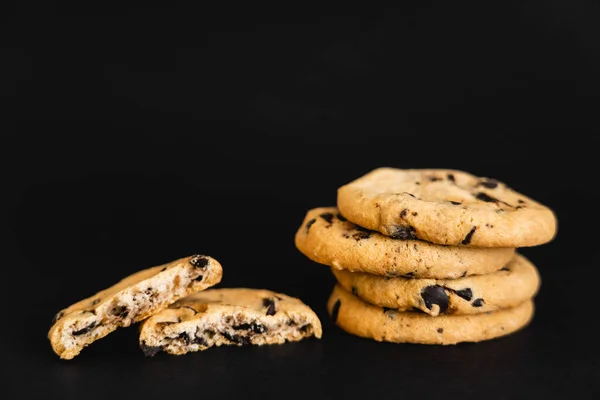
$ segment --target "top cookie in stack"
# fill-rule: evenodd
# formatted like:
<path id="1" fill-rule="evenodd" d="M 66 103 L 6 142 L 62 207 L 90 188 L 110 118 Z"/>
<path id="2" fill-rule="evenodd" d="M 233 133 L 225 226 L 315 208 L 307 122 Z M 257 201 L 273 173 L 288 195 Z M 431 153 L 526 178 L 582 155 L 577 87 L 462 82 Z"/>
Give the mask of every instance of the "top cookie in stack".
<path id="1" fill-rule="evenodd" d="M 556 233 L 556 217 L 549 208 L 493 179 L 477 177 L 463 171 L 430 169 L 406 170 L 381 167 L 338 189 L 338 208 L 317 208 L 309 211 L 295 238 L 297 249 L 314 261 L 331 266 L 338 281 L 329 301 L 329 310 L 338 325 L 352 334 L 386 341 L 443 344 L 485 340 L 511 333 L 526 325 L 533 315 L 533 299 L 540 286 L 539 275 L 534 265 L 521 255 L 514 248 L 539 245 L 550 241 Z"/>

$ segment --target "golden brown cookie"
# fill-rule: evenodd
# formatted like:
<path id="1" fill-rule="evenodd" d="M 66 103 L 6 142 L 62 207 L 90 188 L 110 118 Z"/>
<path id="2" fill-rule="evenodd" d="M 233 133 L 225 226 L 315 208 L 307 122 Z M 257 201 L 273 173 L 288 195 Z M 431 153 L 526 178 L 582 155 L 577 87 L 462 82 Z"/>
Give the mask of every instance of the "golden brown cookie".
<path id="1" fill-rule="evenodd" d="M 339 188 L 337 198 L 337 205 L 342 215 L 351 221 L 365 228 L 378 231 L 388 236 L 403 239 L 419 239 L 444 245 L 486 247 L 524 247 L 544 244 L 554 238 L 557 228 L 556 217 L 552 210 L 528 197 L 511 189 L 503 183 L 496 180 L 477 177 L 464 171 L 437 169 L 407 169 L 379 168 Z"/>
<path id="2" fill-rule="evenodd" d="M 328 207 L 309 210 L 295 236 L 296 247 L 311 260 L 340 269 L 344 269 L 354 272 L 364 272 L 393 277 L 450 279 L 477 274 L 484 274 L 499 270 L 509 262 L 515 253 L 514 248 L 480 248 L 437 245 L 419 240 L 409 240 L 395 239 L 377 232 L 364 229 L 348 221 L 340 215 L 336 208 Z"/>

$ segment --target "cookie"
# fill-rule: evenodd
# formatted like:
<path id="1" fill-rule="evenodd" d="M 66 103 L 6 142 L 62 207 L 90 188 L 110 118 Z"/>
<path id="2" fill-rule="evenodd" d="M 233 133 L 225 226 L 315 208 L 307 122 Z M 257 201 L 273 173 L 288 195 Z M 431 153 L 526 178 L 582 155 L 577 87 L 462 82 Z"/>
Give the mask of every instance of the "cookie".
<path id="1" fill-rule="evenodd" d="M 379 168 L 339 188 L 337 195 L 337 205 L 342 215 L 351 221 L 363 227 L 380 232 L 388 236 L 403 239 L 419 239 L 443 245 L 485 247 L 524 247 L 540 245 L 551 241 L 556 234 L 557 224 L 555 215 L 551 209 L 511 189 L 499 181 L 487 178 L 480 178 L 462 171 L 437 169 L 409 169 Z"/>
<path id="2" fill-rule="evenodd" d="M 265 290 L 241 288 L 233 289 L 213 289 L 193 294 L 179 301 L 143 322 L 140 333 L 140 347 L 147 356 L 152 356 L 161 351 L 177 355 L 204 350 L 213 346 L 230 345 L 256 345 L 281 344 L 287 341 L 296 341 L 313 336 L 321 339 L 322 329 L 320 321 L 315 313 L 306 305 L 298 299 L 286 295 Z"/>
<path id="3" fill-rule="evenodd" d="M 312 261 L 331 266 L 337 269 L 344 269 L 354 272 L 362 272 L 393 277 L 451 279 L 477 274 L 486 274 L 500 269 L 510 261 L 515 252 L 514 248 L 476 248 L 472 247 L 444 246 L 413 239 L 397 239 L 364 229 L 344 219 L 335 207 L 310 209 L 295 236 L 296 247 Z"/>
<path id="4" fill-rule="evenodd" d="M 213 258 L 201 255 L 196 255 L 180 259 L 167 264 L 140 271 L 125 278 L 113 286 L 74 304 L 58 313 L 48 334 L 51 345 L 56 354 L 63 359 L 71 359 L 79 354 L 84 347 L 114 331 L 119 327 L 126 327 L 151 315 L 165 308 L 172 303 L 190 294 L 210 287 L 220 282 L 222 275 L 222 266 Z"/>
<path id="5" fill-rule="evenodd" d="M 336 285 L 328 301 L 328 311 L 335 323 L 346 332 L 358 336 L 386 342 L 448 345 L 463 342 L 476 342 L 492 339 L 510 334 L 526 326 L 534 315 L 534 306 L 533 301 L 529 300 L 515 307 L 476 315 L 443 315 L 436 317 L 421 313 L 412 311 L 401 312 L 396 310 L 383 308 L 369 304 Z"/>
<path id="6" fill-rule="evenodd" d="M 477 314 L 495 310 L 514 307 L 534 297 L 539 289 L 540 279 L 538 272 L 534 265 L 522 255 L 517 254 L 507 265 L 498 271 L 489 274 L 472 276 L 451 280 L 389 278 L 371 274 L 351 272 L 332 268 L 332 271 L 340 285 L 346 290 L 374 305 L 404 311 L 416 308 L 432 316 L 443 314 Z"/>

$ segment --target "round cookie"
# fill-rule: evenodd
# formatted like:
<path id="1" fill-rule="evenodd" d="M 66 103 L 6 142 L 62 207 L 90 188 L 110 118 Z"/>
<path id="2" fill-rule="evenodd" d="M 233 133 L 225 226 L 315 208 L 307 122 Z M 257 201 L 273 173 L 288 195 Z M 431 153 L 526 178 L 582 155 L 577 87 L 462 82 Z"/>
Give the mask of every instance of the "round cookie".
<path id="1" fill-rule="evenodd" d="M 493 273 L 449 280 L 390 278 L 364 273 L 353 273 L 346 270 L 331 269 L 341 287 L 368 302 L 377 306 L 405 311 L 416 308 L 434 317 L 443 314 L 454 314 L 458 315 L 477 314 L 513 307 L 533 298 L 539 289 L 540 279 L 537 269 L 530 261 L 520 254 L 516 254 L 514 258 L 502 269 Z"/>
<path id="2" fill-rule="evenodd" d="M 386 342 L 449 345 L 464 342 L 476 342 L 493 339 L 510 334 L 526 326 L 532 318 L 534 313 L 534 306 L 533 301 L 529 300 L 516 307 L 497 311 L 474 315 L 455 315 L 432 317 L 428 315 L 410 311 L 404 312 L 378 307 L 367 303 L 336 285 L 328 301 L 328 311 L 335 323 L 346 332 L 358 336 Z"/>
<path id="3" fill-rule="evenodd" d="M 312 261 L 331 266 L 337 269 L 344 269 L 354 272 L 362 272 L 393 277 L 447 279 L 451 279 L 478 274 L 486 274 L 500 269 L 510 261 L 515 252 L 515 248 L 480 248 L 437 245 L 419 240 L 406 240 L 396 239 L 360 227 L 342 217 L 335 207 L 310 209 L 295 236 L 296 247 Z"/>
<path id="4" fill-rule="evenodd" d="M 193 294 L 173 304 L 168 308 L 154 315 L 142 322 L 139 339 L 141 348 L 147 356 L 152 356 L 161 351 L 176 355 L 205 350 L 213 346 L 230 345 L 257 345 L 280 344 L 297 341 L 313 336 L 321 339 L 322 331 L 321 322 L 315 313 L 299 299 L 262 289 L 234 288 L 230 289 L 213 289 Z"/>
<path id="5" fill-rule="evenodd" d="M 339 188 L 337 195 L 337 205 L 342 215 L 351 221 L 363 227 L 380 232 L 388 236 L 406 239 L 419 239 L 444 245 L 486 247 L 524 247 L 540 245 L 551 241 L 556 234 L 557 224 L 555 215 L 551 209 L 511 189 L 501 182 L 491 179 L 478 177 L 462 171 L 437 169 L 409 169 L 379 168 Z"/>

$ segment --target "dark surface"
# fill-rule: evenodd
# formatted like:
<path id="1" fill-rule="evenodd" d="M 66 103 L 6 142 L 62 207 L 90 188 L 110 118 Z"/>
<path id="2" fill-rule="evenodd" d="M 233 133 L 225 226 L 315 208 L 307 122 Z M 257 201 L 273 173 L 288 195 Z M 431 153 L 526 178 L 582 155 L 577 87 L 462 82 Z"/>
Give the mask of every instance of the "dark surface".
<path id="1" fill-rule="evenodd" d="M 261 10 L 254 4 L 231 15 L 231 5 L 198 10 L 167 8 L 120 10 L 63 7 L 47 2 L 42 10 L 22 5 L 2 12 L 0 95 L 2 122 L 1 166 L 3 187 L 3 295 L 6 299 L 2 334 L 4 366 L 10 370 L 4 389 L 11 397 L 30 394 L 52 398 L 304 398 L 598 398 L 600 387 L 598 332 L 596 317 L 598 269 L 597 235 L 598 215 L 597 140 L 589 134 L 599 133 L 600 85 L 600 9 L 596 2 L 539 1 L 498 8 L 476 2 L 463 5 L 406 1 L 400 10 Z M 515 335 L 488 342 L 447 347 L 385 344 L 352 337 L 333 326 L 324 308 L 334 280 L 327 268 L 309 261 L 294 248 L 293 236 L 308 208 L 333 205 L 337 187 L 379 166 L 455 168 L 498 179 L 553 208 L 559 217 L 559 234 L 553 243 L 522 251 L 539 267 L 543 280 L 533 324 Z M 269 347 L 220 348 L 180 357 L 161 355 L 147 360 L 137 346 L 135 328 L 119 330 L 91 346 L 69 363 L 54 356 L 45 335 L 58 310 L 111 284 L 131 272 L 195 253 L 211 254 L 225 266 L 222 287 L 264 287 L 299 297 L 316 310 L 324 325 L 324 339 Z"/>

